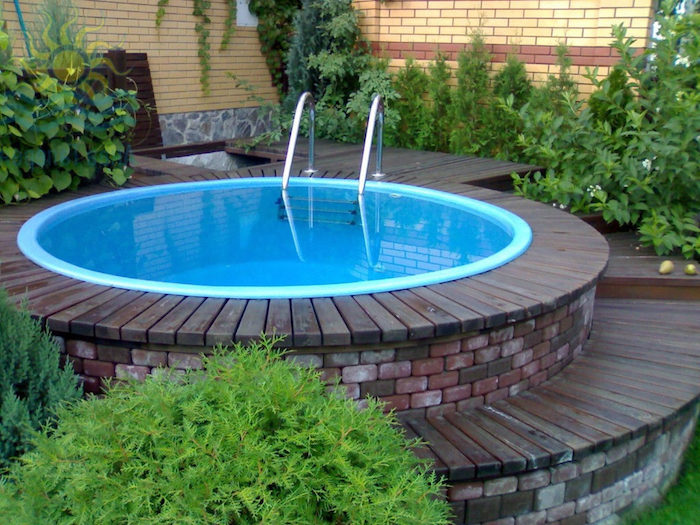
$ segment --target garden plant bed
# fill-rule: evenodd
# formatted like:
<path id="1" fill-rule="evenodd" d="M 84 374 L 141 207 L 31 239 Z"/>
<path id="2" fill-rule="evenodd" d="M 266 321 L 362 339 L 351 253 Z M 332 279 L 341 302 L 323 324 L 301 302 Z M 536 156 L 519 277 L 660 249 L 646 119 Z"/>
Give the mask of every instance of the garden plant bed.
<path id="1" fill-rule="evenodd" d="M 489 160 L 389 150 L 386 157 L 387 181 L 413 184 L 471 196 L 497 204 L 522 216 L 533 228 L 533 244 L 523 256 L 500 268 L 471 278 L 408 290 L 357 296 L 310 299 L 243 300 L 172 296 L 122 290 L 74 281 L 37 267 L 18 252 L 14 239 L 21 224 L 40 209 L 80 195 L 110 190 L 99 186 L 0 211 L 1 244 L 0 281 L 17 303 L 26 298 L 29 309 L 63 340 L 67 354 L 90 391 L 98 391 L 103 377 L 143 377 L 156 367 L 195 368 L 201 365 L 198 354 L 217 342 L 249 341 L 265 331 L 287 336 L 282 344 L 293 351 L 292 357 L 319 369 L 327 381 L 338 377 L 350 397 L 358 400 L 368 394 L 382 398 L 398 411 L 408 435 L 420 435 L 429 444 L 416 452 L 433 461 L 436 472 L 448 479 L 447 496 L 455 512 L 455 523 L 594 523 L 654 492 L 673 474 L 696 417 L 699 341 L 692 319 L 698 319 L 698 303 L 597 301 L 592 341 L 585 342 L 592 322 L 595 290 L 608 261 L 608 247 L 603 237 L 579 219 L 554 208 L 472 185 L 480 177 L 502 177 L 521 166 Z M 281 170 L 274 164 L 228 173 L 212 172 L 185 166 L 171 167 L 156 159 L 138 159 L 143 171 L 132 178 L 129 186 L 246 176 L 278 176 Z M 335 168 L 319 175 L 355 179 L 356 173 L 340 170 L 352 156 L 339 147 L 324 161 Z M 671 326 L 663 338 L 656 336 L 664 326 Z"/>

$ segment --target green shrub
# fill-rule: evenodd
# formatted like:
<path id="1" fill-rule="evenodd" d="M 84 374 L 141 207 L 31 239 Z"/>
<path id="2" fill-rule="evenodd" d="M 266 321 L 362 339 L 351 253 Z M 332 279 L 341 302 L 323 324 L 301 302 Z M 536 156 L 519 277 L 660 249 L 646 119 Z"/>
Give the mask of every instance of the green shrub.
<path id="1" fill-rule="evenodd" d="M 557 203 L 576 212 L 600 211 L 606 221 L 630 225 L 637 229 L 643 242 L 653 246 L 659 255 L 679 251 L 689 258 L 700 256 L 700 229 L 697 218 L 700 211 L 700 103 L 700 14 L 673 15 L 667 2 L 657 19 L 660 34 L 654 46 L 640 55 L 633 52 L 634 39 L 627 38 L 624 27 L 615 27 L 613 46 L 620 55 L 620 62 L 605 79 L 599 80 L 595 70 L 587 76 L 596 88 L 587 107 L 566 91 L 558 104 L 526 104 L 520 112 L 523 123 L 521 160 L 547 166 L 544 174 L 515 178 L 516 192 L 532 198 Z"/>
<path id="2" fill-rule="evenodd" d="M 393 130 L 387 134 L 387 143 L 393 146 L 414 149 L 427 149 L 432 133 L 429 111 L 425 101 L 428 76 L 422 68 L 416 65 L 412 59 L 408 59 L 403 67 L 398 72 L 393 81 L 397 97 L 390 109 L 396 110 L 398 123 Z"/>
<path id="3" fill-rule="evenodd" d="M 9 304 L 5 293 L 0 291 L 0 473 L 4 472 L 14 458 L 30 449 L 30 440 L 35 432 L 52 421 L 54 411 L 61 403 L 75 401 L 80 397 L 81 391 L 77 384 L 77 379 L 70 366 L 62 369 L 59 365 L 59 350 L 55 341 L 25 310 L 17 310 Z"/>
<path id="4" fill-rule="evenodd" d="M 80 182 L 104 175 L 119 186 L 125 182 L 129 174 L 127 136 L 135 125 L 134 114 L 138 106 L 134 92 L 121 90 L 98 92 L 88 96 L 80 87 L 61 81 L 40 70 L 25 69 L 17 60 L 4 65 L 0 77 L 0 198 L 6 203 L 40 197 L 52 190 L 58 191 L 77 187 Z"/>
<path id="5" fill-rule="evenodd" d="M 169 523 L 428 524 L 447 523 L 447 505 L 436 498 L 440 485 L 425 469 L 374 402 L 365 410 L 358 410 L 352 402 L 326 392 L 316 373 L 281 360 L 268 339 L 247 348 L 237 346 L 233 354 L 219 347 L 205 362 L 205 372 L 190 372 L 179 385 L 165 377 L 151 378 L 140 384 L 113 386 L 102 399 L 94 398 L 61 410 L 59 424 L 53 436 L 41 435 L 36 439 L 36 449 L 22 458 L 23 466 L 13 469 L 10 482 L 0 487 L 0 515 L 10 518 L 8 524 L 65 523 Z"/>

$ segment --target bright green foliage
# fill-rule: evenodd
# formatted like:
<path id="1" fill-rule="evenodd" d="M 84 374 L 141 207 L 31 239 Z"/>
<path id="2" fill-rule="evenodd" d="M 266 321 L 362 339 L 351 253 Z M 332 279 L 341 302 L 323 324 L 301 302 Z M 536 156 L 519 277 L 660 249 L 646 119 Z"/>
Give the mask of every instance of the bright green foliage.
<path id="1" fill-rule="evenodd" d="M 516 110 L 520 108 L 529 100 L 532 90 L 532 85 L 528 77 L 523 63 L 514 55 L 509 55 L 506 60 L 506 64 L 495 76 L 493 80 L 493 92 L 495 96 L 500 97 L 504 100 L 513 95 L 513 106 Z"/>
<path id="2" fill-rule="evenodd" d="M 54 410 L 63 402 L 71 402 L 80 398 L 81 393 L 75 376 L 70 366 L 64 369 L 59 366 L 59 349 L 53 338 L 34 321 L 26 310 L 17 310 L 9 304 L 5 293 L 0 291 L 0 475 L 9 467 L 11 460 L 30 449 L 30 442 L 35 432 L 52 421 Z"/>
<path id="3" fill-rule="evenodd" d="M 15 63 L 5 64 L 0 76 L 0 197 L 6 203 L 40 197 L 50 191 L 76 187 L 81 181 L 90 180 L 101 173 L 120 186 L 126 181 L 128 174 L 127 136 L 135 125 L 134 114 L 138 106 L 135 93 L 122 90 L 98 92 L 88 99 L 80 88 L 60 81 L 40 71 L 28 72 Z"/>
<path id="4" fill-rule="evenodd" d="M 35 450 L 22 458 L 23 465 L 12 470 L 10 482 L 0 487 L 0 513 L 9 524 L 63 523 L 164 523 L 392 524 L 447 524 L 447 504 L 436 499 L 440 485 L 433 475 L 428 475 L 405 441 L 373 401 L 365 411 L 338 395 L 327 395 L 316 373 L 282 360 L 268 339 L 245 348 L 237 346 L 232 353 L 219 347 L 205 362 L 206 372 L 190 372 L 182 382 L 152 377 L 140 384 L 116 385 L 101 399 L 94 398 L 59 411 L 59 426 L 51 436 L 38 436 Z"/>
<path id="5" fill-rule="evenodd" d="M 659 255 L 679 250 L 688 258 L 700 256 L 700 231 L 697 215 L 700 210 L 700 91 L 700 14 L 673 15 L 668 11 L 658 17 L 660 39 L 642 55 L 632 53 L 634 40 L 626 37 L 624 28 L 616 26 L 614 47 L 622 58 L 606 80 L 598 80 L 594 71 L 588 76 L 596 88 L 591 97 L 591 104 L 586 106 L 567 93 L 548 109 L 542 104 L 527 104 L 520 112 L 523 124 L 521 160 L 547 166 L 546 173 L 515 179 L 516 190 L 526 196 L 559 204 L 576 212 L 600 211 L 605 220 L 628 224 L 638 229 L 642 241 L 653 246 Z"/>
<path id="6" fill-rule="evenodd" d="M 290 44 L 294 16 L 301 6 L 301 0 L 249 0 L 249 10 L 258 17 L 258 24 L 257 28 L 262 52 L 266 58 L 266 63 L 281 99 L 287 91 L 288 82 L 285 70 L 285 65 Z"/>

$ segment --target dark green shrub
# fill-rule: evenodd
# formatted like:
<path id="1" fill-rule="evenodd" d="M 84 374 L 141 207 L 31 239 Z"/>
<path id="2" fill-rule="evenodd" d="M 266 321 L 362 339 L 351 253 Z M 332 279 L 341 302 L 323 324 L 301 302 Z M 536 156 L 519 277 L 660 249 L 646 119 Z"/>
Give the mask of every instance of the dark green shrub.
<path id="1" fill-rule="evenodd" d="M 506 64 L 495 76 L 493 80 L 493 91 L 496 96 L 505 100 L 512 95 L 513 99 L 513 108 L 519 109 L 529 100 L 532 89 L 532 85 L 527 75 L 524 64 L 518 59 L 516 55 L 509 55 L 506 60 Z"/>
<path id="2" fill-rule="evenodd" d="M 59 348 L 51 336 L 24 310 L 19 311 L 9 304 L 4 290 L 0 295 L 0 473 L 6 470 L 14 458 L 30 449 L 30 440 L 35 432 L 52 421 L 54 411 L 61 403 L 76 401 L 81 395 L 77 377 L 70 366 L 63 368 L 59 365 Z"/>
<path id="3" fill-rule="evenodd" d="M 415 149 L 426 149 L 432 133 L 429 123 L 430 115 L 425 99 L 428 76 L 422 68 L 416 65 L 412 59 L 408 59 L 405 64 L 394 77 L 394 87 L 398 96 L 391 106 L 398 114 L 398 123 L 393 132 L 387 133 L 387 143 L 394 146 Z"/>
<path id="4" fill-rule="evenodd" d="M 426 149 L 437 151 L 448 151 L 449 145 L 449 139 L 453 123 L 451 117 L 450 107 L 452 98 L 450 84 L 452 73 L 446 62 L 446 56 L 438 51 L 436 58 L 429 66 L 428 70 L 429 74 L 427 88 L 428 94 L 429 122 L 428 126 L 431 132 L 425 145 Z"/>
<path id="5" fill-rule="evenodd" d="M 236 347 L 233 354 L 219 348 L 207 359 L 204 372 L 190 372 L 181 384 L 152 377 L 140 384 L 113 386 L 102 399 L 92 399 L 61 410 L 59 424 L 53 436 L 42 435 L 36 439 L 36 449 L 22 458 L 23 466 L 13 469 L 10 482 L 0 487 L 0 512 L 8 524 L 34 523 L 150 523 L 391 524 L 447 524 L 447 504 L 436 499 L 440 485 L 412 453 L 406 443 L 373 401 L 365 411 L 339 396 L 327 394 L 316 373 L 281 360 L 271 348 L 273 341 L 264 341 L 248 348 Z"/>

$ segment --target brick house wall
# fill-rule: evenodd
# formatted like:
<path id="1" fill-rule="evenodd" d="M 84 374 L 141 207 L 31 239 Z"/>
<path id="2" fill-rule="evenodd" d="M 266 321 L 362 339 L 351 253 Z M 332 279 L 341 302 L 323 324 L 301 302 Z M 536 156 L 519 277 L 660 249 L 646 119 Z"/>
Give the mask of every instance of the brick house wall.
<path id="1" fill-rule="evenodd" d="M 617 60 L 610 48 L 612 26 L 621 23 L 627 28 L 627 35 L 637 39 L 636 47 L 644 48 L 649 39 L 655 0 L 610 0 L 606 1 L 558 0 L 388 0 L 384 2 L 368 0 L 355 0 L 354 5 L 364 13 L 363 28 L 377 55 L 390 57 L 392 66 L 401 67 L 409 56 L 419 62 L 433 60 L 437 51 L 442 51 L 452 62 L 470 40 L 470 35 L 477 30 L 481 32 L 493 57 L 494 69 L 505 62 L 507 54 L 516 52 L 534 81 L 542 80 L 555 71 L 556 47 L 561 41 L 567 45 L 573 62 L 572 72 L 577 80 L 582 93 L 590 92 L 591 86 L 582 76 L 587 67 L 598 66 L 600 74 L 604 75 Z"/>
<path id="2" fill-rule="evenodd" d="M 212 0 L 209 15 L 212 21 L 210 28 L 211 60 L 210 83 L 212 92 L 207 96 L 201 91 L 197 36 L 194 29 L 197 18 L 192 15 L 193 0 L 169 0 L 161 27 L 156 29 L 157 0 L 118 0 L 114 1 L 74 0 L 74 5 L 79 8 L 80 21 L 88 26 L 100 29 L 91 37 L 125 49 L 129 52 L 146 52 L 148 56 L 159 114 L 169 114 L 207 111 L 258 106 L 260 102 L 250 100 L 248 92 L 235 86 L 236 82 L 226 75 L 230 72 L 255 87 L 255 93 L 267 101 L 276 101 L 277 96 L 261 51 L 256 27 L 238 27 L 226 50 L 219 50 L 226 17 L 226 5 L 224 0 Z M 2 17 L 7 21 L 16 55 L 25 55 L 23 40 L 12 1 L 2 0 Z M 29 23 L 37 11 L 40 0 L 22 0 L 21 5 L 24 18 Z"/>

